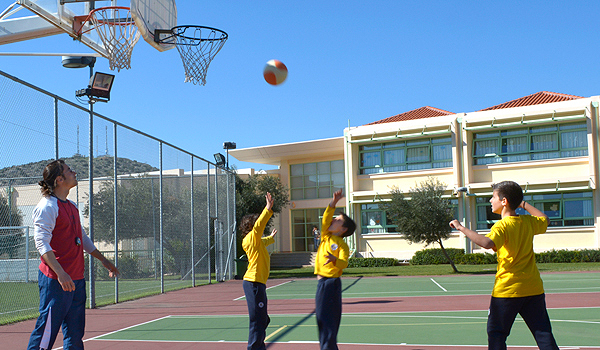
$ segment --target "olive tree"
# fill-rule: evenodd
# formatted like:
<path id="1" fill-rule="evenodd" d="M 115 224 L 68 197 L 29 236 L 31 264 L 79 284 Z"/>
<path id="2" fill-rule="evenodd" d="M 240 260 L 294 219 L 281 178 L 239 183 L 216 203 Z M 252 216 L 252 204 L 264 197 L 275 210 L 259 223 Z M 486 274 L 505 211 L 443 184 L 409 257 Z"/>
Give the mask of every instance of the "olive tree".
<path id="1" fill-rule="evenodd" d="M 459 272 L 458 271 L 453 261 L 444 248 L 443 241 L 449 238 L 451 231 L 449 223 L 453 218 L 452 210 L 448 199 L 443 197 L 445 191 L 447 186 L 436 178 L 429 177 L 416 187 L 410 189 L 407 196 L 397 187 L 393 188 L 391 192 L 392 202 L 384 202 L 383 207 L 392 222 L 409 242 L 414 243 L 424 243 L 427 245 L 438 243 L 455 272 Z"/>

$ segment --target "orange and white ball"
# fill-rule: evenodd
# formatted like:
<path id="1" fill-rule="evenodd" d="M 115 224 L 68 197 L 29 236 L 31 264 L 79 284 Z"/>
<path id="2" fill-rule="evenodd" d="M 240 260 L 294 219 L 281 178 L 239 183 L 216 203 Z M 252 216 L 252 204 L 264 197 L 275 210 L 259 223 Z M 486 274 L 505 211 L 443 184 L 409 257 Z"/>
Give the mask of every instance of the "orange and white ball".
<path id="1" fill-rule="evenodd" d="M 278 85 L 282 83 L 286 80 L 288 72 L 287 68 L 281 61 L 273 59 L 268 61 L 263 71 L 263 75 L 266 82 L 272 85 Z"/>

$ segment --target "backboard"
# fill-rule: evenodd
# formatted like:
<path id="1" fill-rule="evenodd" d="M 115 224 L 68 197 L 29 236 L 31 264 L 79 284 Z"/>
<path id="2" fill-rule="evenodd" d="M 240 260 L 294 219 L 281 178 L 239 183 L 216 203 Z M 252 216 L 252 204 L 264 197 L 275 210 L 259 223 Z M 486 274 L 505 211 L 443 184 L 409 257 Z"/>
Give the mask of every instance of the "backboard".
<path id="1" fill-rule="evenodd" d="M 160 35 L 155 31 L 160 30 L 170 30 L 177 25 L 177 10 L 175 0 L 131 0 L 130 5 L 131 15 L 141 33 L 142 37 L 151 45 L 161 52 L 171 49 L 175 47 L 174 42 L 162 42 L 160 43 L 155 41 L 155 36 Z"/>
<path id="2" fill-rule="evenodd" d="M 107 58 L 107 53 L 104 46 L 95 32 L 91 31 L 79 37 L 73 27 L 73 20 L 75 16 L 87 15 L 93 6 L 97 7 L 113 5 L 117 1 L 82 1 L 61 3 L 61 0 L 17 0 L 17 2 L 4 11 L 0 17 L 0 45 L 15 42 L 39 38 L 47 36 L 65 33 L 79 40 L 102 56 Z"/>

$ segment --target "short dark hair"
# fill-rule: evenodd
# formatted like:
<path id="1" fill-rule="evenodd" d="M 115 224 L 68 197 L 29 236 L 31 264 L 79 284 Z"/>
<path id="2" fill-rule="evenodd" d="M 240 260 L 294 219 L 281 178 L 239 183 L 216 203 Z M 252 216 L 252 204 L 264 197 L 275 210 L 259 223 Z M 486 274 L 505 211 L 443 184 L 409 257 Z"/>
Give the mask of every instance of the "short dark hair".
<path id="1" fill-rule="evenodd" d="M 41 191 L 43 196 L 49 196 L 53 194 L 56 184 L 56 180 L 58 177 L 63 175 L 63 167 L 65 163 L 62 159 L 58 159 L 46 165 L 43 171 L 43 180 L 38 182 L 39 186 L 41 187 Z"/>
<path id="2" fill-rule="evenodd" d="M 260 215 L 258 214 L 248 214 L 243 217 L 239 226 L 239 229 L 241 233 L 241 237 L 244 238 L 253 228 L 256 221 Z"/>
<path id="3" fill-rule="evenodd" d="M 498 192 L 498 199 L 506 199 L 511 210 L 515 210 L 519 207 L 523 200 L 523 191 L 521 187 L 516 182 L 512 181 L 504 181 L 492 185 L 493 190 Z"/>
<path id="4" fill-rule="evenodd" d="M 340 237 L 347 237 L 351 235 L 355 232 L 356 226 L 356 224 L 350 217 L 343 213 L 339 214 L 342 215 L 344 220 L 342 226 L 346 228 L 346 230 L 342 236 Z"/>

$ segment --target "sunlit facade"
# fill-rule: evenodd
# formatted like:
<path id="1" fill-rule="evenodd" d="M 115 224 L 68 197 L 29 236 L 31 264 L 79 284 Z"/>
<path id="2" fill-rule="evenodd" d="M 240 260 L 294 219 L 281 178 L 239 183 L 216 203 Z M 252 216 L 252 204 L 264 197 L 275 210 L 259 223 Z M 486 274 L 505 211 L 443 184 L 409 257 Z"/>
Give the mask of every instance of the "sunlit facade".
<path id="1" fill-rule="evenodd" d="M 447 185 L 446 195 L 457 219 L 484 235 L 499 217 L 490 211 L 491 184 L 505 180 L 514 180 L 524 188 L 526 201 L 544 211 L 551 218 L 547 233 L 536 237 L 534 244 L 536 252 L 557 249 L 598 249 L 600 238 L 598 219 L 600 215 L 599 194 L 596 188 L 599 180 L 598 147 L 598 110 L 600 96 L 585 98 L 570 95 L 541 92 L 479 111 L 466 113 L 454 113 L 430 107 L 425 107 L 358 127 L 346 128 L 339 138 L 234 150 L 231 154 L 241 161 L 277 165 L 279 169 L 268 172 L 278 174 L 284 184 L 290 188 L 291 204 L 280 216 L 279 250 L 283 252 L 314 250 L 312 228 L 320 225 L 320 217 L 334 190 L 342 187 L 346 195 L 345 211 L 357 222 L 357 232 L 348 242 L 357 256 L 408 259 L 423 245 L 408 243 L 387 216 L 380 204 L 390 199 L 390 192 L 394 187 L 407 192 L 431 175 Z M 445 247 L 464 249 L 468 251 L 481 251 L 457 231 L 444 243 Z M 465 186 L 466 192 L 456 190 Z"/>

